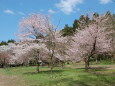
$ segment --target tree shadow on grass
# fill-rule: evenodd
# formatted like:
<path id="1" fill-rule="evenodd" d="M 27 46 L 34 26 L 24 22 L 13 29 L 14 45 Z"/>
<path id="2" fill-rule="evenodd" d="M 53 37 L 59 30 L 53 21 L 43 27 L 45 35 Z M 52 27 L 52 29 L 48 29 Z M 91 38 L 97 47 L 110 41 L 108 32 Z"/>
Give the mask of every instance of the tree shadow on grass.
<path id="1" fill-rule="evenodd" d="M 89 67 L 88 69 L 88 73 L 90 71 L 104 71 L 108 70 L 108 67 Z M 77 69 L 81 69 L 85 71 L 85 68 L 75 68 Z"/>
<path id="2" fill-rule="evenodd" d="M 44 74 L 42 73 L 46 74 L 50 74 L 52 72 L 50 70 L 46 70 L 46 71 L 34 72 L 26 72 L 22 74 L 29 75 L 40 74 Z M 63 72 L 63 70 L 53 70 L 53 73 L 58 73 L 56 74 Z"/>
<path id="3" fill-rule="evenodd" d="M 75 80 L 72 78 L 64 78 L 56 81 L 50 82 L 56 85 L 55 86 L 91 86 L 81 80 Z M 51 84 L 50 86 L 52 86 Z M 67 84 L 65 84 L 65 83 L 66 83 Z M 64 85 L 63 85 L 63 84 L 64 84 Z"/>
<path id="4" fill-rule="evenodd" d="M 63 85 L 65 83 L 67 84 L 65 85 L 64 86 L 93 86 L 91 85 L 96 86 L 115 86 L 115 81 L 114 83 L 115 77 L 114 78 L 115 72 L 111 73 L 108 73 L 104 75 L 103 74 L 101 74 L 105 71 L 109 71 L 108 70 L 107 68 L 109 67 L 107 67 L 94 67 L 90 68 L 88 72 L 82 71 L 80 72 L 83 72 L 83 76 L 82 73 L 79 75 L 74 77 L 77 77 L 76 79 L 73 77 L 69 78 L 63 78 L 62 76 L 62 80 L 60 77 L 60 80 L 56 80 L 50 83 L 56 84 L 58 83 L 62 83 L 62 85 L 56 85 L 57 86 L 63 86 Z M 85 69 L 83 68 L 76 68 L 76 70 L 79 69 Z M 97 73 L 99 72 L 97 71 L 101 72 L 102 72 L 102 73 Z"/>
<path id="5" fill-rule="evenodd" d="M 88 75 L 80 75 L 76 76 L 77 78 L 76 79 L 72 78 L 65 78 L 51 82 L 54 84 L 56 84 L 56 86 L 114 86 L 115 84 L 114 80 L 112 81 L 108 79 L 108 77 L 102 75 L 98 75 L 92 74 L 91 75 L 87 74 Z M 57 83 L 60 83 L 60 85 L 57 85 Z M 65 83 L 66 83 L 66 85 L 62 85 Z"/>
<path id="6" fill-rule="evenodd" d="M 106 70 L 99 70 L 95 71 L 90 71 L 87 73 L 93 74 L 99 76 L 108 76 L 115 77 L 115 72 L 110 72 L 109 70 L 109 72 Z"/>
<path id="7" fill-rule="evenodd" d="M 90 67 L 87 69 L 106 69 L 110 67 L 108 67 Z M 75 68 L 78 69 L 86 69 L 82 67 L 83 68 Z"/>
<path id="8" fill-rule="evenodd" d="M 93 73 L 92 74 L 84 75 L 80 75 L 78 76 L 80 80 L 85 82 L 85 83 L 89 82 L 89 84 L 96 86 L 111 86 L 115 85 L 115 81 L 114 83 L 115 77 L 113 77 L 107 74 L 105 75 L 101 74 L 97 74 Z"/>
<path id="9" fill-rule="evenodd" d="M 84 72 L 98 76 L 108 76 L 115 77 L 115 71 L 112 71 L 108 69 L 110 67 L 92 67 L 87 70 L 89 71 L 85 71 L 85 70 L 84 68 Z M 81 69 L 83 69 L 82 67 Z"/>

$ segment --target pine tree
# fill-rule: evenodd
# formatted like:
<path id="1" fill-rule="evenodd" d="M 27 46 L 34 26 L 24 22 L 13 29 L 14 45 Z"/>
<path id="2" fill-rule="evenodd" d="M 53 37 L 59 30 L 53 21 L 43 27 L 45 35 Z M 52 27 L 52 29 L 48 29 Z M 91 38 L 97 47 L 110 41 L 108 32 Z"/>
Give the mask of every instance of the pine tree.
<path id="1" fill-rule="evenodd" d="M 11 39 L 10 41 L 9 39 L 7 43 L 15 43 L 15 40 Z"/>
<path id="2" fill-rule="evenodd" d="M 61 33 L 62 31 L 62 36 L 72 36 L 74 33 L 73 29 L 71 28 L 73 27 L 69 27 L 67 23 L 64 28 L 65 29 L 62 29 Z"/>
<path id="3" fill-rule="evenodd" d="M 79 20 L 75 19 L 73 24 L 73 28 L 72 28 L 74 32 L 80 27 L 79 22 Z"/>
<path id="4" fill-rule="evenodd" d="M 7 45 L 8 45 L 6 41 L 2 41 L 0 44 L 0 46 Z"/>

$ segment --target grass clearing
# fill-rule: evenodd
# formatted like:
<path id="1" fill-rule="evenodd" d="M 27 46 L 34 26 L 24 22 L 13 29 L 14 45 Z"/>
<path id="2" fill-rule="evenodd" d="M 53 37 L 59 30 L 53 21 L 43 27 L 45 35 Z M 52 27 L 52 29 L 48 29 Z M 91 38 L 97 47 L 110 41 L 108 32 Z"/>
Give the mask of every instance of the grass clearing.
<path id="1" fill-rule="evenodd" d="M 66 65 L 64 69 L 59 68 L 59 67 L 54 68 L 53 77 L 52 79 L 50 73 L 50 68 L 46 67 L 41 67 L 40 70 L 42 72 L 38 73 L 36 71 L 36 67 L 16 67 L 5 69 L 0 69 L 0 77 L 5 77 L 3 78 L 7 80 L 4 80 L 4 81 L 0 79 L 0 86 L 115 86 L 115 65 L 104 65 L 106 67 L 103 67 L 103 65 L 92 65 L 91 64 L 92 68 L 91 70 L 90 68 L 88 72 L 85 72 L 83 68 L 83 64 L 78 65 L 77 63 L 75 68 L 73 65 L 75 66 L 75 64 L 72 65 Z M 8 85 L 6 85 L 2 84 L 4 83 Z M 113 68 L 110 68 L 111 67 Z M 6 77 L 8 78 L 5 78 Z M 15 85 L 12 85 L 13 84 Z"/>

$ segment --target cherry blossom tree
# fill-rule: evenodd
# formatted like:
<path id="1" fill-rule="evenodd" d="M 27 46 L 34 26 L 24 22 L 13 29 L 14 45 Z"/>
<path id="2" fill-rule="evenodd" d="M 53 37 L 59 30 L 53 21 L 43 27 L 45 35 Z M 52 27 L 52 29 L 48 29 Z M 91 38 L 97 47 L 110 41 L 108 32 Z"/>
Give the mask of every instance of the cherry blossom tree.
<path id="1" fill-rule="evenodd" d="M 49 20 L 50 16 L 45 15 L 41 14 L 31 14 L 29 17 L 25 18 L 22 19 L 19 24 L 20 28 L 21 28 L 20 33 L 18 36 L 23 39 L 36 39 L 40 36 L 45 36 L 49 34 L 50 34 L 54 27 Z"/>
<path id="2" fill-rule="evenodd" d="M 89 64 L 89 60 L 93 55 L 98 54 L 104 53 L 106 54 L 111 53 L 112 50 L 111 43 L 112 38 L 111 33 L 115 32 L 113 31 L 113 27 L 112 22 L 109 21 L 110 17 L 105 15 L 104 15 L 94 18 L 95 22 L 94 22 L 87 27 L 84 28 L 86 29 L 78 30 L 73 38 L 74 42 L 73 40 L 72 44 L 71 48 L 72 47 L 70 50 L 72 53 L 73 59 L 74 57 L 76 61 L 77 60 L 83 59 L 85 63 L 85 69 L 88 70 Z"/>
<path id="3" fill-rule="evenodd" d="M 42 61 L 42 59 L 48 56 L 46 56 L 46 55 L 48 51 L 48 49 L 47 49 L 45 44 L 41 43 L 37 43 L 32 41 L 26 41 L 28 40 L 24 41 L 26 40 L 22 41 L 16 44 L 18 45 L 14 46 L 13 47 L 14 52 L 13 50 L 14 56 L 13 56 L 15 64 L 22 64 L 27 66 L 28 64 L 29 66 L 30 61 L 35 61 L 35 62 L 37 65 L 37 72 L 39 72 L 40 61 L 41 63 Z"/>
<path id="4" fill-rule="evenodd" d="M 0 52 L 0 63 L 1 67 L 6 68 L 6 67 L 9 63 L 10 57 L 9 53 L 4 51 L 5 52 Z"/>
<path id="5" fill-rule="evenodd" d="M 65 62 L 70 60 L 70 58 L 67 52 L 69 47 L 68 46 L 70 45 L 71 37 L 69 36 L 70 37 L 65 36 L 67 37 L 63 37 L 61 32 L 60 31 L 56 31 L 55 34 L 55 44 L 56 44 L 55 48 L 55 52 L 54 57 L 58 59 L 60 61 L 58 62 L 62 64 L 62 68 L 63 67 L 63 63 L 65 63 Z"/>
<path id="6" fill-rule="evenodd" d="M 22 28 L 19 35 L 18 36 L 22 39 L 26 40 L 30 40 L 39 41 L 37 40 L 41 41 L 41 40 L 47 45 L 47 49 L 49 50 L 48 54 L 51 60 L 51 74 L 53 69 L 53 63 L 54 65 L 53 60 L 55 51 L 56 43 L 55 35 L 56 29 L 51 23 L 49 18 L 50 17 L 45 15 L 39 14 L 33 14 L 29 16 L 30 17 L 25 18 L 20 21 L 20 27 Z M 36 39 L 38 38 L 40 37 L 38 36 L 42 36 L 42 39 Z"/>
<path id="7" fill-rule="evenodd" d="M 5 68 L 7 66 L 11 64 L 12 64 L 12 57 L 13 53 L 12 46 L 14 46 L 14 44 L 10 43 L 7 45 L 0 46 L 0 65 Z"/>

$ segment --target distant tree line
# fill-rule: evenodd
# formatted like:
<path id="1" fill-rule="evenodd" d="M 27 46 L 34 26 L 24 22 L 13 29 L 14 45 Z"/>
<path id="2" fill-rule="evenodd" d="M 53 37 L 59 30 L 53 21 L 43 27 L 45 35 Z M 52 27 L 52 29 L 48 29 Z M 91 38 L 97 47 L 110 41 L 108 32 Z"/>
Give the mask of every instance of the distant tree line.
<path id="1" fill-rule="evenodd" d="M 93 19 L 91 19 L 89 15 L 84 16 L 86 15 L 81 15 L 79 19 L 75 19 L 72 26 L 69 26 L 67 23 L 65 26 L 61 31 L 62 32 L 62 36 L 65 36 L 63 37 L 68 36 L 73 36 L 75 32 L 79 29 L 83 29 L 90 24 L 94 23 L 96 21 Z M 115 14 L 111 14 L 108 10 L 106 13 L 106 15 L 110 15 L 112 17 L 114 24 L 115 22 Z M 96 11 L 93 15 L 93 17 L 99 17 L 99 13 L 96 13 Z"/>
<path id="2" fill-rule="evenodd" d="M 11 39 L 12 40 L 4 41 L 0 42 L 0 46 L 7 45 L 9 44 L 7 43 L 15 43 L 15 40 Z"/>

